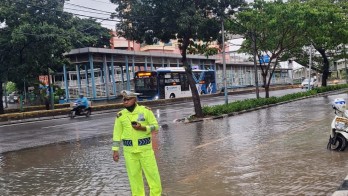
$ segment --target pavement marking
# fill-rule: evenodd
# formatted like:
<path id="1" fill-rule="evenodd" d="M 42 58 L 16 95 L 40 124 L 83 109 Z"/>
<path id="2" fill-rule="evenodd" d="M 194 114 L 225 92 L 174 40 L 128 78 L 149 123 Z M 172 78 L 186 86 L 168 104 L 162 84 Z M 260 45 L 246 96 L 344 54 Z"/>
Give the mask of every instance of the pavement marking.
<path id="1" fill-rule="evenodd" d="M 331 195 L 334 196 L 348 196 L 348 176 L 346 176 L 343 182 L 337 190 L 338 191 L 336 191 Z"/>

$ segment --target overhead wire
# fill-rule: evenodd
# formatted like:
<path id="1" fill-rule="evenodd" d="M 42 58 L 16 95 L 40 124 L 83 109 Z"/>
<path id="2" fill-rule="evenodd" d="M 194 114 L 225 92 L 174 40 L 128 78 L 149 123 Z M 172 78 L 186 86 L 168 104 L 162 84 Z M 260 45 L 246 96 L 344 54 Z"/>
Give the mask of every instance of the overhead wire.
<path id="1" fill-rule="evenodd" d="M 70 3 L 69 2 L 65 2 L 65 4 L 77 7 L 88 9 L 96 11 L 99 11 L 107 13 L 113 14 L 113 12 L 111 12 L 103 10 L 96 9 L 84 6 Z"/>
<path id="2" fill-rule="evenodd" d="M 75 11 L 86 12 L 85 10 L 77 9 L 66 7 L 64 7 L 64 10 L 71 10 Z M 101 15 L 105 15 L 110 16 L 110 14 L 98 12 L 88 11 L 88 13 L 98 14 Z"/>
<path id="3" fill-rule="evenodd" d="M 119 20 L 117 20 L 109 18 L 98 17 L 89 15 L 74 13 L 61 10 L 56 10 L 50 9 L 43 7 L 31 4 L 30 6 L 36 7 L 44 10 L 58 12 L 64 12 L 69 13 L 75 16 L 78 16 L 93 19 L 100 20 L 102 21 L 95 21 L 99 23 L 100 23 L 104 21 L 117 22 L 122 22 Z M 89 13 L 93 13 L 105 15 L 109 15 L 104 13 L 108 13 L 112 14 L 112 12 L 104 11 L 105 10 L 100 10 L 88 7 L 70 3 L 66 2 L 64 3 L 66 4 L 70 4 L 76 7 L 79 7 L 84 9 L 88 9 L 96 11 L 101 12 L 104 12 L 102 13 L 99 13 L 90 11 L 80 10 L 72 8 L 66 8 L 68 9 L 77 11 L 81 11 Z M 138 17 L 134 17 L 140 19 L 140 18 L 146 20 L 146 18 L 154 18 L 158 17 L 156 16 Z M 94 26 L 92 24 L 91 26 L 84 29 L 83 29 L 77 30 L 81 32 L 82 32 Z M 35 35 L 40 36 L 39 34 L 35 34 L 23 33 L 21 34 L 31 35 Z M 53 36 L 50 34 L 41 34 L 44 36 Z M 111 26 L 113 27 L 115 26 L 110 24 L 107 26 Z"/>
<path id="4" fill-rule="evenodd" d="M 100 23 L 105 20 L 111 21 L 118 22 L 117 20 L 113 20 L 106 18 L 102 18 L 96 17 L 80 14 L 72 13 L 60 10 L 54 10 L 50 9 L 35 5 L 29 5 L 40 9 L 41 9 L 49 11 L 59 12 L 63 13 L 64 12 L 69 13 L 73 15 L 85 17 L 93 19 L 99 19 L 103 21 L 97 21 L 95 22 Z M 57 36 L 65 37 L 68 35 L 55 34 L 49 33 L 51 34 L 37 34 L 21 32 L 13 32 L 11 33 L 26 35 L 39 36 L 44 37 Z M 91 26 L 84 29 L 77 29 L 78 32 L 84 32 L 94 26 L 92 24 Z M 10 30 L 3 28 L 0 30 L 6 31 L 10 31 Z"/>
<path id="5" fill-rule="evenodd" d="M 111 5 L 116 5 L 110 2 L 111 1 L 106 2 L 97 0 L 86 0 L 89 1 L 94 2 L 98 2 Z"/>

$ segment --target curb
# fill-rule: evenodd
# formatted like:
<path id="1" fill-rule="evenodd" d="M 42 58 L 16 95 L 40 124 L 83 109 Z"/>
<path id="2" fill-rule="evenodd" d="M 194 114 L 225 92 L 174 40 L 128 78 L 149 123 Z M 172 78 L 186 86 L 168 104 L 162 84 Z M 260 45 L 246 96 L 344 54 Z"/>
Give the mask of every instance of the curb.
<path id="1" fill-rule="evenodd" d="M 68 118 L 70 117 L 66 114 L 62 115 L 59 115 L 47 116 L 23 119 L 15 120 L 3 121 L 1 122 L 0 120 L 0 126 L 3 126 L 16 124 L 32 122 L 43 121 L 49 120 L 60 119 Z M 117 109 L 112 109 L 108 110 L 103 110 L 92 112 L 92 115 L 96 115 L 110 113 L 117 112 Z"/>
<path id="2" fill-rule="evenodd" d="M 331 195 L 334 196 L 347 196 L 348 194 L 348 176 L 346 176 L 343 182 L 337 190 L 338 191 L 336 191 Z"/>

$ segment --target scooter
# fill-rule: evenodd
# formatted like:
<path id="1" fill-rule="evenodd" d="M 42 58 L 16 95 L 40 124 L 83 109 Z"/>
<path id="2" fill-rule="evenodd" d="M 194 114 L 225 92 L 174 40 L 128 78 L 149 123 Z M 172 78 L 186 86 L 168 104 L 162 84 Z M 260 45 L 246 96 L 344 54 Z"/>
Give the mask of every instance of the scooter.
<path id="1" fill-rule="evenodd" d="M 69 117 L 72 119 L 76 117 L 74 116 L 84 116 L 89 117 L 91 114 L 91 107 L 83 108 L 84 109 L 77 107 L 81 104 L 79 102 L 75 102 L 73 103 L 72 104 L 73 108 L 70 110 Z"/>
<path id="2" fill-rule="evenodd" d="M 335 111 L 335 115 L 336 114 L 331 124 L 331 128 L 329 141 L 327 145 L 327 149 L 329 149 L 337 151 L 344 151 L 347 145 L 348 135 L 348 110 L 346 110 L 346 104 L 345 100 L 341 98 L 336 98 L 338 99 L 335 99 L 332 105 L 332 106 Z"/>

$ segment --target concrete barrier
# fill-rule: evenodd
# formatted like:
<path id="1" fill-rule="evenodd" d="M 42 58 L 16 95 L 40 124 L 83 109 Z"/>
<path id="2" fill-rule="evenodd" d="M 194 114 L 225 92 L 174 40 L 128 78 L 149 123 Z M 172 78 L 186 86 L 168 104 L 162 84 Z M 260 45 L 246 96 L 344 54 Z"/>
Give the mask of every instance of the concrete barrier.
<path id="1" fill-rule="evenodd" d="M 338 191 L 336 191 L 331 195 L 334 196 L 348 196 L 348 176 L 346 176 L 343 182 L 337 190 Z"/>

